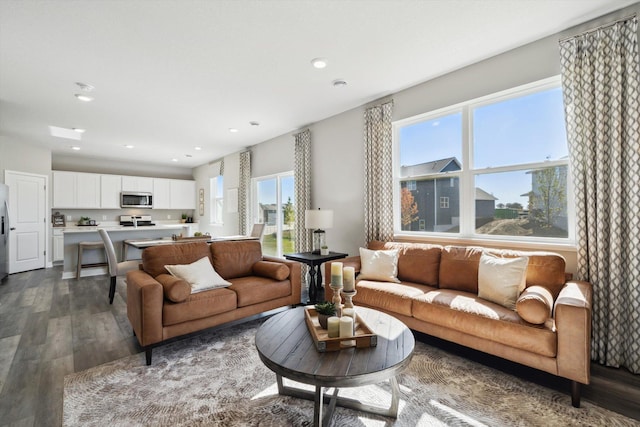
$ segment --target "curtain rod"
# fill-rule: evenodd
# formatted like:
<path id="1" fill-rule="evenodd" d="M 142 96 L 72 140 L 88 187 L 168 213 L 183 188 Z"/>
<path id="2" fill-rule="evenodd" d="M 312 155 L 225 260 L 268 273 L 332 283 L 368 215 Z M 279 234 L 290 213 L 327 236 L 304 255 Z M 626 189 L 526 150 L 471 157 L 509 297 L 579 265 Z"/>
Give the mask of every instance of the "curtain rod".
<path id="1" fill-rule="evenodd" d="M 621 22 L 631 20 L 637 17 L 637 13 L 621 18 L 609 23 L 605 24 L 599 26 L 585 31 L 579 34 L 573 35 L 574 36 L 569 36 L 559 40 L 559 42 L 564 42 L 573 39 L 601 30 L 605 28 L 611 27 Z"/>

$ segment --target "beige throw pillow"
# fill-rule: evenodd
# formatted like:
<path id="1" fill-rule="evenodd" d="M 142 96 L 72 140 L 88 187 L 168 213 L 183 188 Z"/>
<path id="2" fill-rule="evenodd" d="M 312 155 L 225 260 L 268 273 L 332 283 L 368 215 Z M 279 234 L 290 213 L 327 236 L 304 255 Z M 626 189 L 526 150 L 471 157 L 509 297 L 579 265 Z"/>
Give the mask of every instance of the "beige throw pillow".
<path id="1" fill-rule="evenodd" d="M 501 258 L 482 253 L 480 260 L 478 274 L 478 296 L 483 299 L 494 302 L 508 308 L 515 310 L 515 304 L 518 297 L 525 287 L 526 271 L 529 259 L 528 257 L 508 258 Z"/>
<path id="2" fill-rule="evenodd" d="M 543 324 L 550 318 L 553 306 L 553 296 L 549 290 L 540 286 L 530 286 L 521 293 L 516 302 L 516 310 L 522 319 L 533 324 Z"/>
<path id="3" fill-rule="evenodd" d="M 170 274 L 183 280 L 190 284 L 191 288 L 191 293 L 201 292 L 205 290 L 230 286 L 232 284 L 225 280 L 214 270 L 208 257 L 204 257 L 193 263 L 185 265 L 165 265 L 165 267 Z"/>
<path id="4" fill-rule="evenodd" d="M 401 283 L 397 278 L 398 266 L 398 262 L 399 250 L 371 250 L 364 248 L 360 248 L 361 268 L 358 278 L 379 281 L 383 281 Z"/>

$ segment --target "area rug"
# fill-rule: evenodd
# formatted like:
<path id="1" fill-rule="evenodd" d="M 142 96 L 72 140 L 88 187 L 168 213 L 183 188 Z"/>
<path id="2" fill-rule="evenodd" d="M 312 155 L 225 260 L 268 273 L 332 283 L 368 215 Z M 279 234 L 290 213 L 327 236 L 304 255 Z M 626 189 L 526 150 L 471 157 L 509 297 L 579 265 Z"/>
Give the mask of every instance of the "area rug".
<path id="1" fill-rule="evenodd" d="M 66 376 L 64 382 L 63 424 L 67 426 L 308 426 L 313 424 L 313 402 L 278 395 L 275 374 L 261 363 L 254 346 L 255 333 L 263 319 L 177 341 L 154 349 L 152 366 L 146 366 L 143 353 Z M 411 363 L 400 376 L 401 398 L 398 419 L 392 419 L 337 407 L 334 416 L 333 426 L 626 426 L 638 426 L 636 421 L 584 401 L 581 408 L 572 408 L 569 396 L 422 343 L 417 342 Z M 378 385 L 340 390 L 340 395 L 355 397 L 376 405 L 390 405 L 390 388 L 387 382 Z M 304 385 L 291 383 L 285 379 L 287 385 Z"/>

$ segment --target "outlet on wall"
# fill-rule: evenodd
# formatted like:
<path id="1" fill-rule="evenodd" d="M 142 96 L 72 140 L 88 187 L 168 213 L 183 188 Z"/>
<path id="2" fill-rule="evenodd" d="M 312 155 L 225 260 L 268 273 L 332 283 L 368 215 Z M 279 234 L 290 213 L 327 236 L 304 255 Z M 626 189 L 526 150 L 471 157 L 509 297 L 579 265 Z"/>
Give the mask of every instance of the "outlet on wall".
<path id="1" fill-rule="evenodd" d="M 67 215 L 66 219 L 67 221 L 71 221 L 72 219 L 71 215 Z"/>
<path id="2" fill-rule="evenodd" d="M 107 216 L 105 215 L 103 215 L 102 218 L 102 220 L 107 220 Z"/>
<path id="3" fill-rule="evenodd" d="M 167 216 L 168 221 L 169 220 L 171 219 L 171 215 L 169 213 Z"/>

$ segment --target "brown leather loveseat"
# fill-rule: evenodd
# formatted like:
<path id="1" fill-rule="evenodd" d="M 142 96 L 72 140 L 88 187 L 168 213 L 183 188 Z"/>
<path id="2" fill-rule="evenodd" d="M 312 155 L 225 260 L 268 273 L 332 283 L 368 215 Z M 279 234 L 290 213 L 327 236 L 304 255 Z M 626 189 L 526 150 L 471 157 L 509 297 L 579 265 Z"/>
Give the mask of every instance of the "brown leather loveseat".
<path id="1" fill-rule="evenodd" d="M 394 316 L 404 322 L 409 328 L 547 372 L 571 380 L 572 405 L 580 407 L 580 383 L 588 384 L 590 380 L 590 347 L 592 288 L 588 282 L 567 280 L 564 258 L 557 254 L 546 252 L 531 252 L 411 243 L 387 242 L 370 242 L 369 250 L 398 250 L 397 267 L 397 282 L 381 281 L 357 278 L 355 304 L 377 309 Z M 478 276 L 480 260 L 483 253 L 499 258 L 528 257 L 525 273 L 526 288 L 521 293 L 513 309 L 478 297 Z M 344 266 L 353 266 L 358 273 L 361 268 L 361 257 L 351 257 L 344 260 Z M 331 300 L 333 291 L 326 285 L 324 298 Z M 326 277 L 330 277 L 331 264 L 326 264 Z"/>
<path id="2" fill-rule="evenodd" d="M 289 305 L 298 305 L 301 299 L 301 268 L 299 263 L 291 262 L 277 258 L 263 257 L 261 245 L 259 241 L 227 241 L 208 244 L 204 242 L 175 244 L 148 248 L 143 251 L 141 269 L 127 273 L 127 315 L 139 342 L 145 348 L 147 365 L 151 364 L 152 348 L 166 340 Z M 217 273 L 232 285 L 193 293 L 190 284 L 180 278 L 170 275 L 164 265 L 187 265 L 202 259 L 206 256 Z"/>

